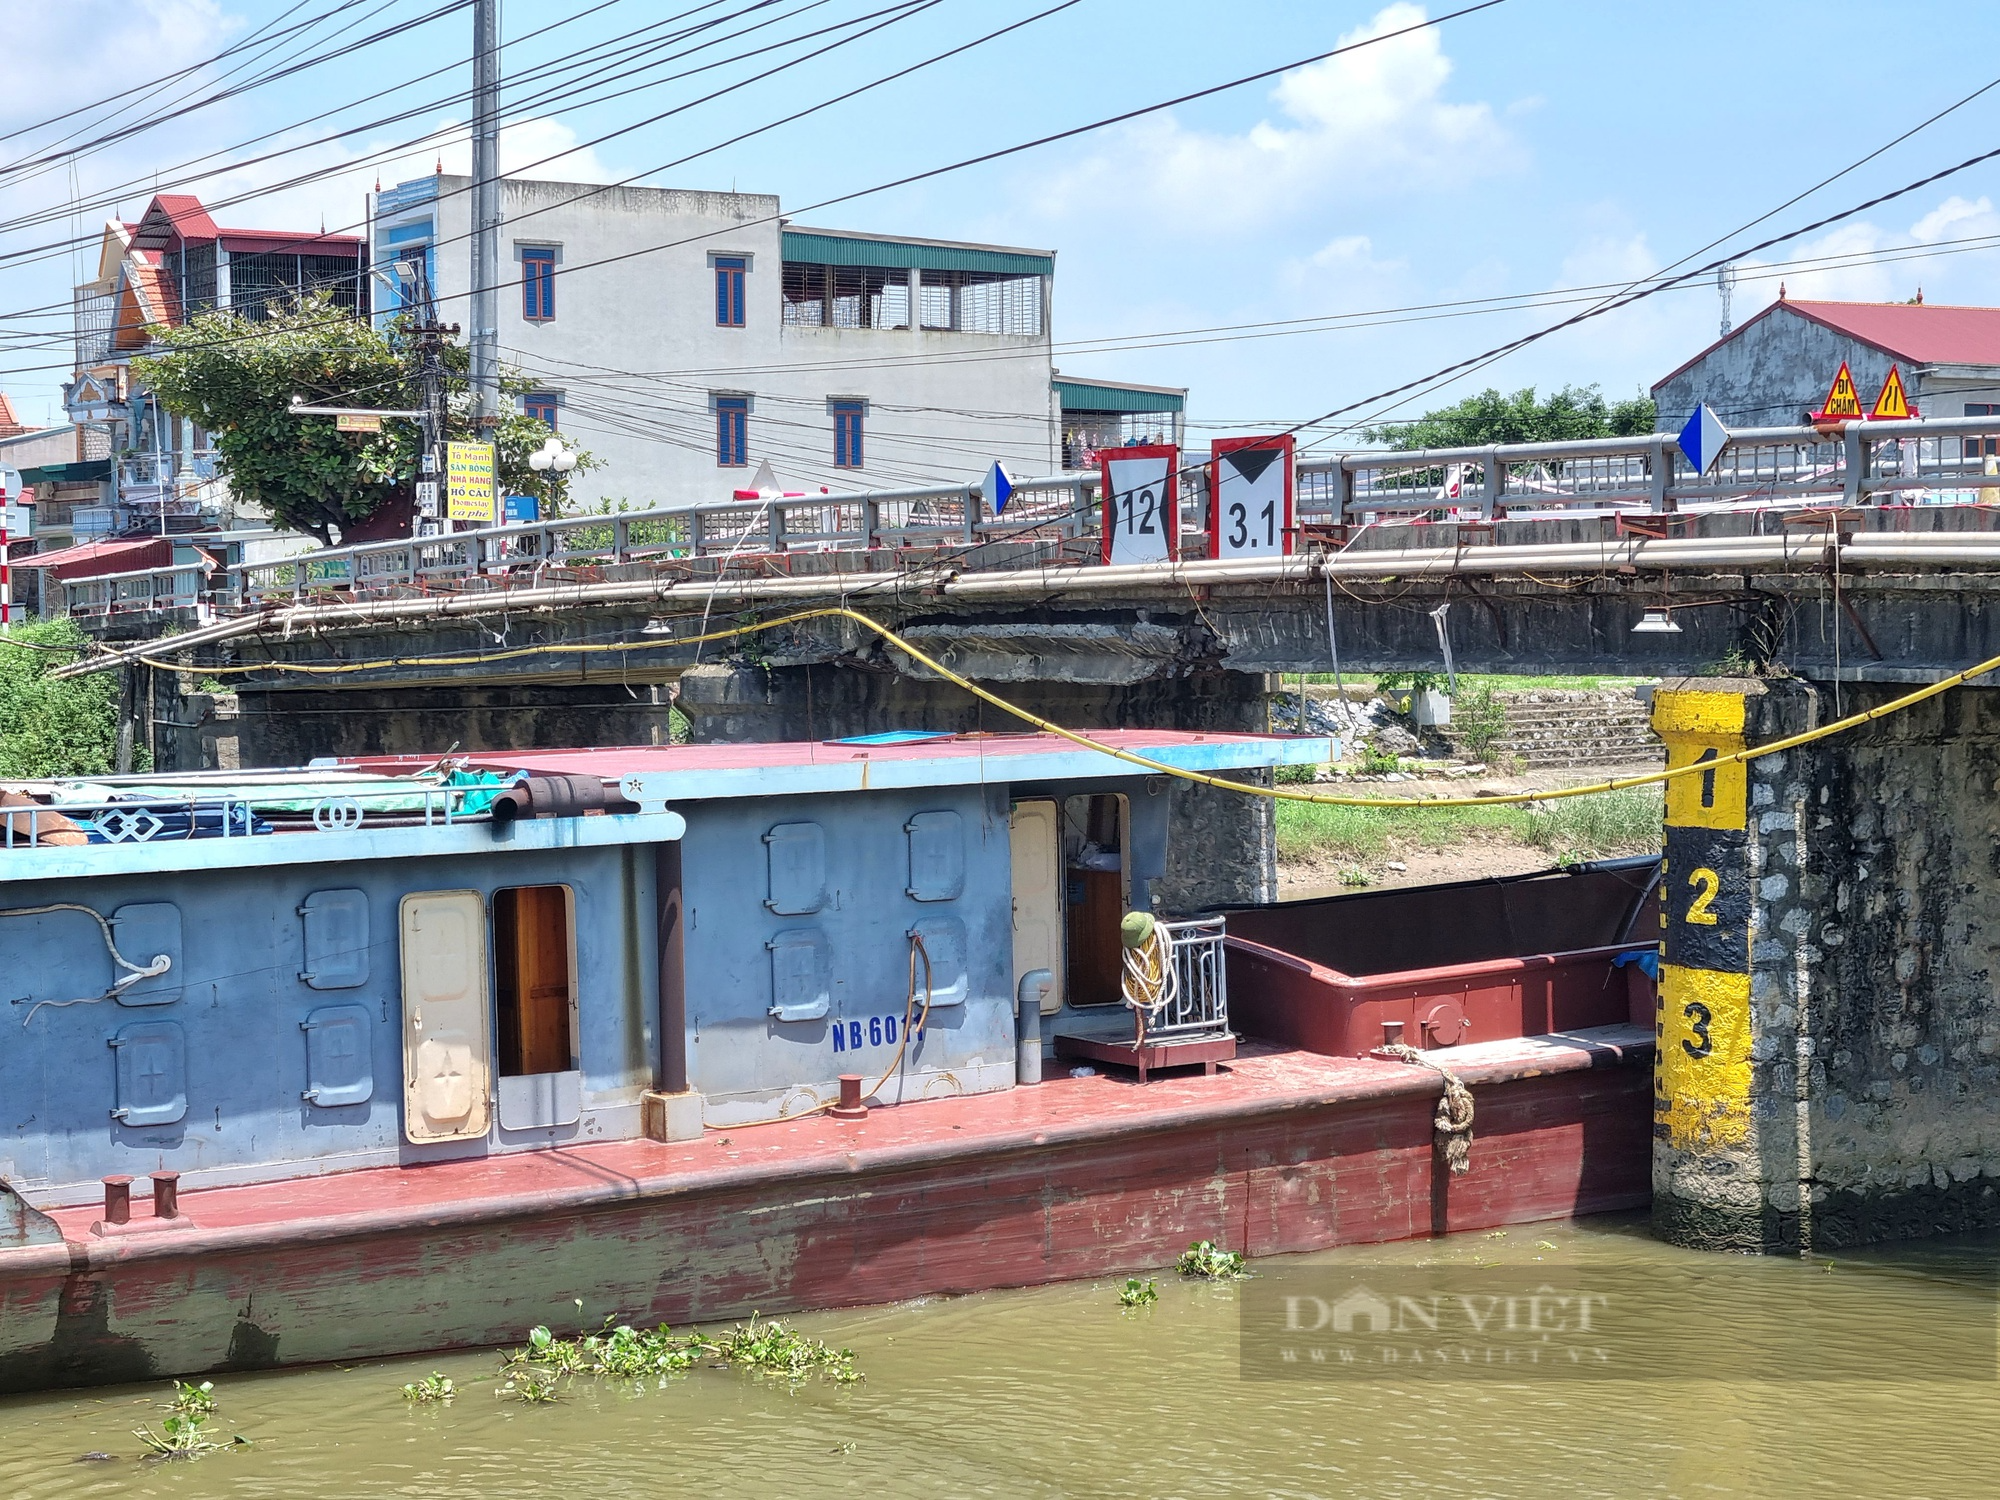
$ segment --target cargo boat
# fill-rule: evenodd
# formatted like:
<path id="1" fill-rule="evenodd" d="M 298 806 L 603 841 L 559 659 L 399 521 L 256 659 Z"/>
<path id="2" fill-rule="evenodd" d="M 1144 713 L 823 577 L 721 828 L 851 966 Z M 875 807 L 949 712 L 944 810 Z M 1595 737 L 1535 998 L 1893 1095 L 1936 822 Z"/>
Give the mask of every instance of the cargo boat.
<path id="1" fill-rule="evenodd" d="M 1490 923 L 1440 965 L 1402 963 L 1355 1012 L 1334 931 L 1356 927 L 1339 901 L 1165 916 L 1178 983 L 1174 1009 L 1149 1016 L 1158 1057 L 1147 1083 L 1115 1060 L 1135 1021 L 1119 998 L 1119 918 L 1154 906 L 1169 832 L 1167 779 L 1051 736 L 883 735 L 860 742 L 531 751 L 11 788 L 0 805 L 0 957 L 18 1030 L 0 1060 L 12 1130 L 0 1148 L 0 1392 L 490 1344 L 614 1315 L 680 1323 L 1125 1272 L 1160 1264 L 1199 1237 L 1259 1256 L 1629 1207 L 1648 1198 L 1652 1029 L 1644 868 L 1601 867 L 1378 902 L 1371 918 L 1433 943 L 1410 912 L 1478 904 L 1543 920 Z M 1180 769 L 1236 772 L 1325 759 L 1324 741 L 1123 731 L 1102 740 Z M 1442 1075 L 1377 1050 L 1402 1036 L 1469 1086 L 1478 1107 L 1468 1173 L 1445 1170 L 1433 1121 Z M 1542 955 L 1571 975 L 1556 1008 L 1475 998 L 1521 982 Z M 1432 1012 L 1456 992 L 1477 1034 L 1446 1037 Z M 1051 1059 L 1081 1044 L 1112 1055 L 1080 1078 Z"/>

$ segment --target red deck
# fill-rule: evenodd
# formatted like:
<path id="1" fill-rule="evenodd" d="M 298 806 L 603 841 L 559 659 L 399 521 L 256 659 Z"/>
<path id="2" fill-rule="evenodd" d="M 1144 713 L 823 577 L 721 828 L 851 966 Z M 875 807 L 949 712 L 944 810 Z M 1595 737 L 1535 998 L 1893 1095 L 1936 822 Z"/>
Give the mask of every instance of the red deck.
<path id="1" fill-rule="evenodd" d="M 1649 1197 L 1651 1032 L 1630 1026 L 1456 1049 L 1451 1060 L 1478 1100 L 1470 1174 L 1455 1179 L 1435 1167 L 1430 1117 L 1441 1083 L 1429 1069 L 1252 1046 L 1222 1073 L 1132 1081 L 1107 1075 L 878 1111 L 856 1124 L 824 1119 L 715 1132 L 689 1143 L 622 1142 L 184 1193 L 187 1230 L 98 1238 L 92 1208 L 55 1212 L 65 1243 L 0 1250 L 0 1391 L 506 1342 L 539 1321 L 558 1327 L 615 1315 L 681 1323 L 1111 1274 L 1162 1265 L 1199 1237 L 1258 1257 L 1636 1206 Z"/>
<path id="2" fill-rule="evenodd" d="M 975 759 L 1077 751 L 1082 748 L 1060 736 L 1037 732 L 952 734 L 895 744 L 860 744 L 837 741 L 786 741 L 648 746 L 622 746 L 466 752 L 466 760 L 481 768 L 563 774 L 596 775 L 611 781 L 633 773 L 771 768 L 853 761 L 910 762 L 944 759 Z M 1259 743 L 1300 738 L 1291 735 L 1151 730 L 1103 730 L 1090 733 L 1095 742 L 1136 753 L 1194 744 Z M 387 773 L 407 773 L 436 763 L 436 756 L 383 756 L 343 760 L 342 766 Z"/>

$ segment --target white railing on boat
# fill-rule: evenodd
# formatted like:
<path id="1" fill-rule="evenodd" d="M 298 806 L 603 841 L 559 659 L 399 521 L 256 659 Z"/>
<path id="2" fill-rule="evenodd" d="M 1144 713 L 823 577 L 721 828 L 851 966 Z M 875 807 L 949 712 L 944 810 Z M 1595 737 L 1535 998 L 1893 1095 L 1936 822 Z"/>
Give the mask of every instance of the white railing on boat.
<path id="1" fill-rule="evenodd" d="M 1174 995 L 1162 1005 L 1147 1012 L 1144 1029 L 1147 1041 L 1165 1043 L 1226 1035 L 1229 1031 L 1225 956 L 1226 918 L 1220 916 L 1161 924 L 1169 941 L 1176 982 Z"/>

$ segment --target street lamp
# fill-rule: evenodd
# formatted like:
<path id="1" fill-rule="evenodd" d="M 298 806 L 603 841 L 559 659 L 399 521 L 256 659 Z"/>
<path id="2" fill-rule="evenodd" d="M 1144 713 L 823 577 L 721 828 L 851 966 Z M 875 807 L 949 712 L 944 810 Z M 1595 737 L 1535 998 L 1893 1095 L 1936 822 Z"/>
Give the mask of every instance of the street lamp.
<path id="1" fill-rule="evenodd" d="M 575 468 L 579 455 L 563 443 L 559 437 L 552 435 L 528 460 L 530 468 L 539 472 L 553 470 L 560 474 L 566 474 Z"/>
<path id="2" fill-rule="evenodd" d="M 558 436 L 551 435 L 542 446 L 530 455 L 528 462 L 531 469 L 539 473 L 553 473 L 558 483 L 554 495 L 566 496 L 566 475 L 576 467 L 578 454 L 564 444 Z"/>

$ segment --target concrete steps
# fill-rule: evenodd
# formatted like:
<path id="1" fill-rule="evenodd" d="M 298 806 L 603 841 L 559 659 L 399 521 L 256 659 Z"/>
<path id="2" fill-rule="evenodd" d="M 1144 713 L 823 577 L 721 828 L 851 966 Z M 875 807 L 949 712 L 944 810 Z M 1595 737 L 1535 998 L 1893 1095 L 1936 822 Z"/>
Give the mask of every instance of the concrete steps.
<path id="1" fill-rule="evenodd" d="M 1532 690 L 1495 694 L 1506 715 L 1507 729 L 1487 754 L 1488 759 L 1517 758 L 1530 767 L 1559 768 L 1589 765 L 1658 764 L 1664 757 L 1664 745 L 1650 727 L 1649 711 L 1627 688 L 1596 691 Z M 1463 749 L 1461 725 L 1445 731 L 1454 746 Z"/>

